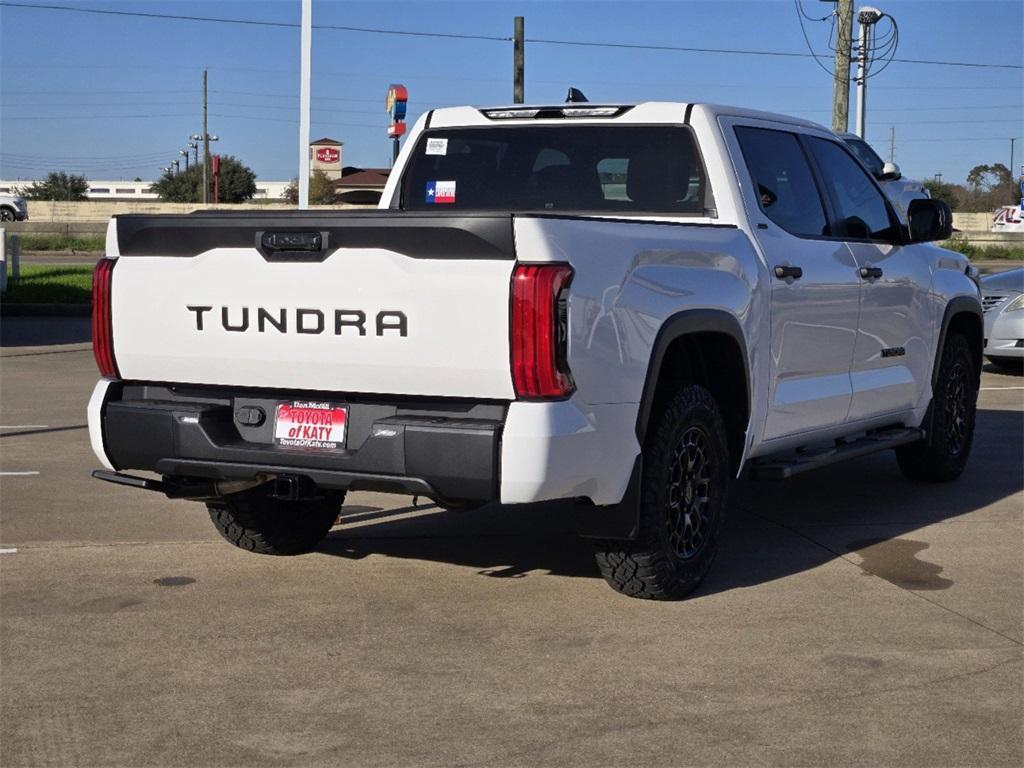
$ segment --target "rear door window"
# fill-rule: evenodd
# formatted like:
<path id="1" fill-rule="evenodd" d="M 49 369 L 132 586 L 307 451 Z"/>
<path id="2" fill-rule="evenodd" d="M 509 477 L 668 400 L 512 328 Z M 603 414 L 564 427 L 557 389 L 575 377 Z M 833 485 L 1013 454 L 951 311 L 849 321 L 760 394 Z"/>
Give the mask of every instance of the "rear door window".
<path id="1" fill-rule="evenodd" d="M 409 210 L 608 211 L 626 213 L 662 213 L 703 215 L 712 206 L 704 170 L 691 130 L 681 126 L 601 126 L 557 125 L 450 129 L 425 131 L 414 150 L 403 183 L 402 208 Z"/>
<path id="2" fill-rule="evenodd" d="M 758 204 L 767 217 L 787 231 L 798 236 L 811 237 L 829 236 L 831 233 L 822 200 L 804 152 L 795 134 L 783 131 L 742 126 L 737 126 L 735 130 L 746 164 L 755 185 Z"/>

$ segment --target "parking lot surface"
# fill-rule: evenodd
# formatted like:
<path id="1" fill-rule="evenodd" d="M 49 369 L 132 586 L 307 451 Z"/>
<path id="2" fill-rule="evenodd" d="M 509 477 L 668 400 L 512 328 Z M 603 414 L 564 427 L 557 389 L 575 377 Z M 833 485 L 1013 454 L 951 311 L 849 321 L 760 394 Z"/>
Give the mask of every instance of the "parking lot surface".
<path id="1" fill-rule="evenodd" d="M 574 537 L 568 506 L 555 504 L 449 513 L 402 496 L 351 493 L 340 524 L 316 553 L 296 558 L 266 558 L 236 550 L 217 536 L 202 506 L 94 481 L 84 406 L 96 377 L 86 319 L 4 318 L 0 378 L 0 697 L 0 765 L 511 765 L 1022 765 L 1024 561 L 1024 377 L 984 370 L 973 458 L 958 483 L 921 486 L 905 480 L 888 452 L 777 484 L 739 484 L 719 559 L 700 591 L 683 603 L 654 603 L 619 597 L 600 580 L 587 546 Z"/>

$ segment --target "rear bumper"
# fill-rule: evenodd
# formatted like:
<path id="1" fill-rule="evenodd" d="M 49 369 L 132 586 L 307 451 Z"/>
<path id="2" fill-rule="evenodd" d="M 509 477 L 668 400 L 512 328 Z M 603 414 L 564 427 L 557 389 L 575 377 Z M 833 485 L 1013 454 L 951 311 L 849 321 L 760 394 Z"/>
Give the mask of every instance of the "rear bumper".
<path id="1" fill-rule="evenodd" d="M 447 500 L 490 501 L 499 497 L 498 460 L 506 406 L 499 403 L 433 402 L 342 400 L 337 395 L 234 390 L 123 383 L 105 380 L 98 383 L 89 408 L 90 437 L 95 451 L 106 467 L 118 470 L 149 470 L 166 476 L 220 479 L 248 479 L 260 474 L 305 476 L 321 487 L 409 493 Z M 273 445 L 273 423 L 276 403 L 313 397 L 349 405 L 346 449 L 328 453 Z M 239 413 L 242 408 L 257 408 L 265 415 L 261 425 L 242 424 Z"/>
<path id="2" fill-rule="evenodd" d="M 246 480 L 258 474 L 297 474 L 325 487 L 407 493 L 454 501 L 499 501 L 511 504 L 580 497 L 600 506 L 618 504 L 625 495 L 640 451 L 635 432 L 637 404 L 586 405 L 573 400 L 550 402 L 514 402 L 368 398 L 349 399 L 349 433 L 345 452 L 317 453 L 278 447 L 272 444 L 274 406 L 280 401 L 314 398 L 346 403 L 343 395 L 137 384 L 100 380 L 89 404 L 90 441 L 97 456 L 108 470 L 149 470 L 167 476 Z M 237 413 L 241 407 L 260 407 L 268 417 L 260 427 L 239 424 Z"/>

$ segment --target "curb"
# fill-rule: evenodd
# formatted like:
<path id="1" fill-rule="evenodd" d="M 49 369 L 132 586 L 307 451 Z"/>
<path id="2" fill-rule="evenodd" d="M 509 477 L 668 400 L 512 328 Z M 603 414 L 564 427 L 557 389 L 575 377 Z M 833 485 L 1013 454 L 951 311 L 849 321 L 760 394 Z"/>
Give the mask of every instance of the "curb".
<path id="1" fill-rule="evenodd" d="M 64 317 L 91 317 L 91 304 L 34 304 L 28 303 L 22 304 L 1 302 L 0 307 L 0 316 L 8 317 L 15 316 L 24 316 L 39 317 L 43 316 Z"/>

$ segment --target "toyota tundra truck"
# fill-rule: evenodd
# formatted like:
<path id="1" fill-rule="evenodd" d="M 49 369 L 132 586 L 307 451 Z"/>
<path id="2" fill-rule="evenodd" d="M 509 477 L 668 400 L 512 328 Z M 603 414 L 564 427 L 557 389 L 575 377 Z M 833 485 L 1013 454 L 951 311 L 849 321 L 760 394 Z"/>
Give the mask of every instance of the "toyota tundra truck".
<path id="1" fill-rule="evenodd" d="M 678 103 L 597 104 L 576 102 L 555 105 L 435 109 L 416 121 L 375 210 L 120 215 L 111 220 L 93 288 L 93 345 L 101 377 L 87 406 L 91 443 L 102 466 L 96 478 L 206 503 L 217 530 L 234 545 L 262 554 L 291 555 L 313 550 L 337 522 L 347 490 L 372 490 L 428 497 L 444 508 L 570 500 L 580 534 L 594 542 L 599 570 L 614 589 L 631 597 L 678 599 L 698 586 L 715 557 L 734 479 L 780 480 L 832 463 L 892 448 L 903 474 L 915 481 L 949 481 L 961 474 L 971 449 L 982 354 L 982 315 L 976 274 L 963 256 L 931 244 L 950 236 L 951 212 L 940 200 L 914 199 L 904 224 L 873 178 L 838 137 L 822 126 L 786 116 L 717 105 Z"/>

